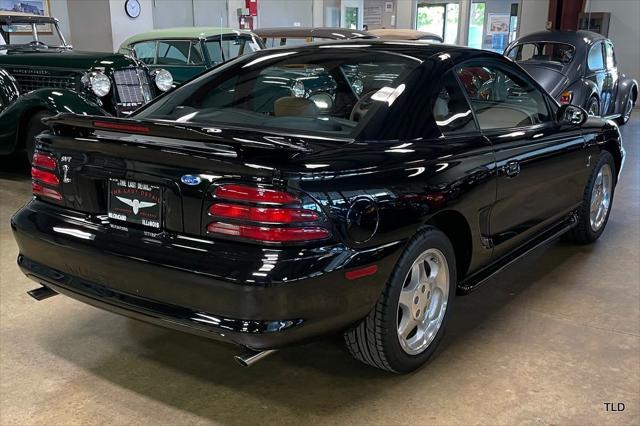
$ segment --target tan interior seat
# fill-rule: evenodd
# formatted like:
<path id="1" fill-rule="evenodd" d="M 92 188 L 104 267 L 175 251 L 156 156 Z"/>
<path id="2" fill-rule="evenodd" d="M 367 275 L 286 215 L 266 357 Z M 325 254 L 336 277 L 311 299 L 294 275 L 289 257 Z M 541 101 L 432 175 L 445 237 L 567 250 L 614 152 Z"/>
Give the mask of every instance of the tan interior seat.
<path id="1" fill-rule="evenodd" d="M 320 111 L 313 101 L 307 99 L 295 97 L 284 97 L 277 99 L 274 103 L 274 116 L 279 117 L 293 116 L 302 117 L 314 117 L 319 115 Z"/>

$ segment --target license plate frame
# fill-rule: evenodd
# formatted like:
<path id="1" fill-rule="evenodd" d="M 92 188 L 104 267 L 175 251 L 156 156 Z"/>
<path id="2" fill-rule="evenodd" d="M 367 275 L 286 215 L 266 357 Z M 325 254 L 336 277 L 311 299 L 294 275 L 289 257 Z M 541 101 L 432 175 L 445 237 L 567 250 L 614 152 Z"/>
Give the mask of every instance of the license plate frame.
<path id="1" fill-rule="evenodd" d="M 135 180 L 110 178 L 108 182 L 108 217 L 112 220 L 153 229 L 160 229 L 162 225 L 162 188 L 158 185 L 148 183 Z"/>

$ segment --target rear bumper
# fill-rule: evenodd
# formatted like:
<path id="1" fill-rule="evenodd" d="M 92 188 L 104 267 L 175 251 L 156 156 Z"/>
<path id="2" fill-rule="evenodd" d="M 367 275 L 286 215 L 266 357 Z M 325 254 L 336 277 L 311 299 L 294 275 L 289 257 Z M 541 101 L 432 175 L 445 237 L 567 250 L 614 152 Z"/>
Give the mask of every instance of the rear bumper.
<path id="1" fill-rule="evenodd" d="M 344 328 L 364 317 L 375 304 L 400 253 L 402 242 L 357 252 L 341 245 L 305 249 L 275 249 L 235 243 L 207 241 L 163 233 L 152 235 L 138 229 L 113 228 L 110 224 L 38 201 L 31 201 L 12 218 L 12 229 L 20 250 L 17 264 L 28 277 L 65 295 L 106 310 L 167 327 L 238 344 L 257 350 L 281 347 Z M 345 271 L 372 264 L 379 265 L 375 275 L 349 281 L 344 276 Z"/>

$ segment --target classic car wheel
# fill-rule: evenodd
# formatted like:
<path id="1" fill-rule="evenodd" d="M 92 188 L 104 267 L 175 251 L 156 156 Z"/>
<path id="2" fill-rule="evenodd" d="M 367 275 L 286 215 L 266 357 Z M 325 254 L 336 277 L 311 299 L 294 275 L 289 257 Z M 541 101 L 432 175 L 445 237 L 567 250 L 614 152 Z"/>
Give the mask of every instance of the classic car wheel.
<path id="1" fill-rule="evenodd" d="M 585 191 L 583 201 L 578 213 L 578 224 L 573 230 L 572 235 L 575 241 L 582 244 L 591 243 L 598 239 L 604 230 L 609 217 L 612 202 L 615 188 L 615 164 L 612 156 L 608 151 L 603 151 L 599 161 L 592 173 Z"/>
<path id="2" fill-rule="evenodd" d="M 35 137 L 48 128 L 41 122 L 43 118 L 52 116 L 52 114 L 46 111 L 41 111 L 34 114 L 29 120 L 27 124 L 25 135 L 25 150 L 27 154 L 27 160 L 31 163 L 35 149 L 35 143 L 36 145 Z"/>
<path id="3" fill-rule="evenodd" d="M 413 238 L 398 262 L 385 289 L 374 308 L 365 319 L 344 334 L 348 349 L 355 358 L 367 364 L 392 372 L 403 373 L 412 371 L 420 367 L 432 356 L 441 340 L 452 308 L 456 290 L 456 267 L 454 249 L 445 234 L 433 227 L 429 227 Z"/>
<path id="4" fill-rule="evenodd" d="M 590 116 L 599 116 L 599 104 L 598 99 L 594 96 L 592 96 L 587 103 L 587 104 L 586 108 L 585 108 Z"/>

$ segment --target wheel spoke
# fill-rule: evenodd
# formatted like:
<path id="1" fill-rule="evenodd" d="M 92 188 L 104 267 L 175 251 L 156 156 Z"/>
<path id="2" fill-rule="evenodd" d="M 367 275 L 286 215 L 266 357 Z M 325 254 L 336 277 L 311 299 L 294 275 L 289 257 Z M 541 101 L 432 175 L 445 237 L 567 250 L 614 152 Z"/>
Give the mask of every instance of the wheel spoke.
<path id="1" fill-rule="evenodd" d="M 434 258 L 430 258 L 428 262 L 430 269 L 429 274 L 426 280 L 428 282 L 432 284 L 434 283 L 440 271 L 440 266 Z"/>
<path id="2" fill-rule="evenodd" d="M 407 313 L 410 312 L 411 307 L 413 303 L 414 295 L 414 291 L 409 289 L 403 288 L 400 295 L 399 302 L 400 305 L 406 307 L 407 311 Z"/>
<path id="3" fill-rule="evenodd" d="M 404 312 L 402 318 L 402 319 L 398 327 L 398 334 L 401 338 L 406 340 L 408 336 L 418 324 L 418 323 L 409 312 Z"/>

